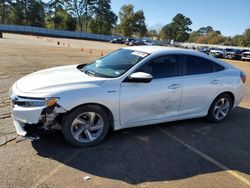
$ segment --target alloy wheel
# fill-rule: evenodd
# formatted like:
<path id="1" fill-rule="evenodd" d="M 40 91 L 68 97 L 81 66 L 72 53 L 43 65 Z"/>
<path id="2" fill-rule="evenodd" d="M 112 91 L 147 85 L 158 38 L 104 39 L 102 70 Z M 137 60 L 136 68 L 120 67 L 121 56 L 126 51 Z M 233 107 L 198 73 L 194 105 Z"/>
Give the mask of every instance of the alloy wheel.
<path id="1" fill-rule="evenodd" d="M 75 140 L 79 141 L 77 142 L 87 143 L 92 142 L 98 138 L 101 134 L 103 130 L 104 126 L 104 122 L 103 119 L 98 113 L 94 112 L 84 112 L 76 117 L 72 123 L 71 128 L 71 133 Z"/>
<path id="2" fill-rule="evenodd" d="M 228 98 L 222 98 L 218 100 L 215 105 L 214 110 L 214 116 L 217 120 L 221 120 L 225 118 L 229 112 L 230 108 L 230 102 Z"/>

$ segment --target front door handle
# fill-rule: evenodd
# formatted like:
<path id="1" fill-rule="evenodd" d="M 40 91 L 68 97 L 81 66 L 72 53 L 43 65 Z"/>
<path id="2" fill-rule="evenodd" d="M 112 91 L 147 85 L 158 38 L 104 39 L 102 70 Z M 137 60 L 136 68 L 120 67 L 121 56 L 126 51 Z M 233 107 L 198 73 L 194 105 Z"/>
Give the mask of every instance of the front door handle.
<path id="1" fill-rule="evenodd" d="M 181 87 L 181 84 L 171 84 L 173 85 L 169 85 L 168 88 L 171 89 L 177 89 Z"/>
<path id="2" fill-rule="evenodd" d="M 220 80 L 216 80 L 216 79 L 209 82 L 214 85 L 220 84 L 221 81 Z"/>

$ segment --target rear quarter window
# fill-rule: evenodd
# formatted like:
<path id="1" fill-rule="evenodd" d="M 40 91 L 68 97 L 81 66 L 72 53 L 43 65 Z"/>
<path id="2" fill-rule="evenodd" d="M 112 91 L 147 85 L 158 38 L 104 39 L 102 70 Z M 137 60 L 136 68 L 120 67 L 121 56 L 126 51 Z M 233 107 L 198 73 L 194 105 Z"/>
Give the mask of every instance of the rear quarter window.
<path id="1" fill-rule="evenodd" d="M 212 62 L 213 64 L 213 72 L 217 72 L 222 71 L 225 69 L 223 66 L 218 64 L 219 63 Z"/>
<path id="2" fill-rule="evenodd" d="M 185 68 L 184 75 L 194 75 L 201 74 L 212 73 L 213 71 L 213 63 L 211 61 L 204 58 L 193 56 L 185 56 Z"/>

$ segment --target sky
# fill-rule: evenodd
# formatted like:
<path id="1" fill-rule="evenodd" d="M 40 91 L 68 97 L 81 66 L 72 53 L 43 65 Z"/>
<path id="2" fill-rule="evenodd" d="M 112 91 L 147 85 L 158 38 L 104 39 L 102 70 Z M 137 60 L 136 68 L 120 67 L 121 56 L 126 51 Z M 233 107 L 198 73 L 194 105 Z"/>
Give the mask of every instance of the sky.
<path id="1" fill-rule="evenodd" d="M 181 13 L 192 20 L 193 24 L 191 26 L 191 30 L 195 31 L 204 26 L 212 26 L 216 30 L 220 30 L 224 36 L 233 36 L 237 34 L 242 34 L 244 30 L 250 27 L 250 0 L 111 0 L 111 6 L 113 11 L 118 15 L 120 9 L 122 5 L 126 4 L 130 4 L 134 5 L 134 11 L 143 10 L 146 18 L 146 23 L 149 29 L 157 29 L 171 22 L 172 19 L 176 14 Z"/>

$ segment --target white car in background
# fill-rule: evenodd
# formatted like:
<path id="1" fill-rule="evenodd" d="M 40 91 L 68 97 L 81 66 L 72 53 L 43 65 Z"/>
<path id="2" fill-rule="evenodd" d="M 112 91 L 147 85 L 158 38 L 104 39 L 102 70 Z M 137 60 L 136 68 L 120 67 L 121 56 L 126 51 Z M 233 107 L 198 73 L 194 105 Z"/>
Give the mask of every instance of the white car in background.
<path id="1" fill-rule="evenodd" d="M 150 46 L 155 45 L 153 42 L 145 39 L 141 41 L 146 45 Z"/>
<path id="2" fill-rule="evenodd" d="M 244 61 L 250 61 L 250 49 L 249 51 L 243 52 L 241 55 L 241 60 Z"/>
<path id="3" fill-rule="evenodd" d="M 186 50 L 156 46 L 140 46 L 119 49 L 87 65 L 74 65 L 58 67 L 43 70 L 27 75 L 16 82 L 11 89 L 12 110 L 13 120 L 18 134 L 32 137 L 33 129 L 42 130 L 61 129 L 64 136 L 68 142 L 76 146 L 89 146 L 99 143 L 106 135 L 109 129 L 117 130 L 126 128 L 192 118 L 207 117 L 209 121 L 218 123 L 224 121 L 232 108 L 238 106 L 244 95 L 246 76 L 242 71 L 220 60 L 192 50 Z"/>
<path id="4" fill-rule="evenodd" d="M 224 57 L 224 53 L 223 49 L 219 48 L 212 48 L 209 53 L 209 55 L 210 55 L 217 58 L 223 58 Z"/>

